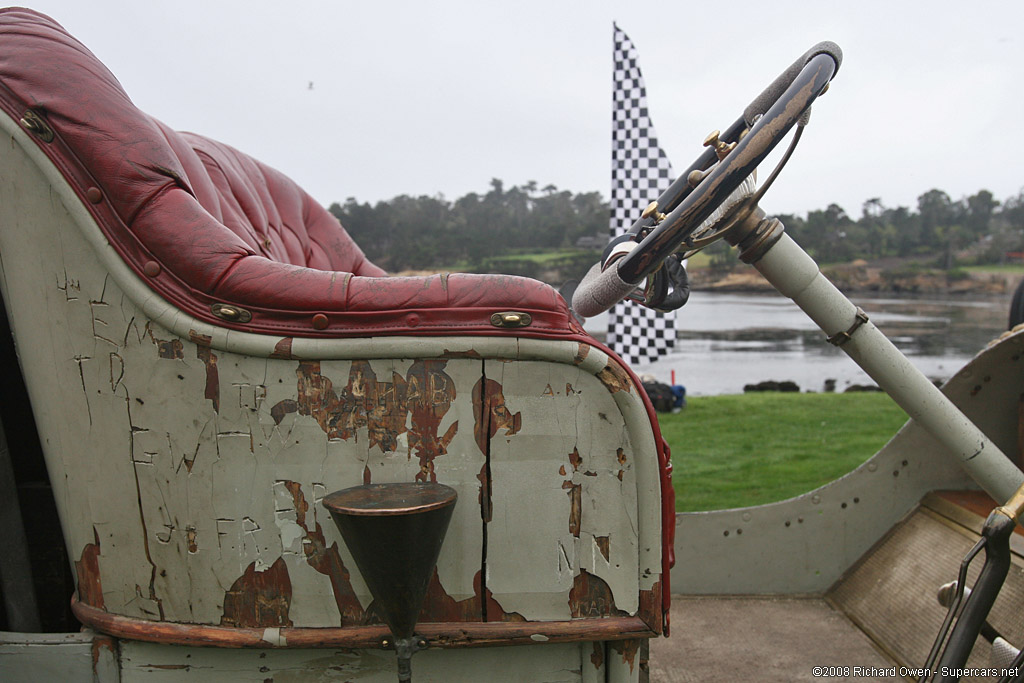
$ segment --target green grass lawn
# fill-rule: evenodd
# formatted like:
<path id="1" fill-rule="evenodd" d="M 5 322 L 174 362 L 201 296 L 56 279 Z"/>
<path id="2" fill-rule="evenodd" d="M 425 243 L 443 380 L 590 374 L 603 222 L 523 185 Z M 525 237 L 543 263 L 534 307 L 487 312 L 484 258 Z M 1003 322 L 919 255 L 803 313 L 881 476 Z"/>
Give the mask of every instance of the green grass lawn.
<path id="1" fill-rule="evenodd" d="M 687 408 L 678 414 L 658 414 L 662 432 L 671 449 L 677 512 L 741 507 L 786 499 L 808 491 L 847 473 L 876 453 L 908 419 L 905 414 L 885 393 L 801 394 L 776 392 L 689 398 Z"/>

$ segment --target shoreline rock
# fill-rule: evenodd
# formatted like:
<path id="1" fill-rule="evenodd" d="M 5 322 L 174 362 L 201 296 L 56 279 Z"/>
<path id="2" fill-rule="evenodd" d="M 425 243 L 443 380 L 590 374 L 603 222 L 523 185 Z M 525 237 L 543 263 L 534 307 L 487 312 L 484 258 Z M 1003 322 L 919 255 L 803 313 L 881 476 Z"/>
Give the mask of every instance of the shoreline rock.
<path id="1" fill-rule="evenodd" d="M 1022 277 L 1018 274 L 1002 273 L 977 273 L 954 269 L 949 271 L 921 267 L 911 263 L 903 263 L 892 266 L 872 265 L 863 261 L 822 267 L 822 273 L 844 293 L 948 294 L 955 295 L 1010 295 Z M 759 293 L 776 291 L 754 268 L 744 266 L 727 271 L 714 271 L 709 268 L 696 268 L 689 271 L 691 290 L 698 291 Z"/>

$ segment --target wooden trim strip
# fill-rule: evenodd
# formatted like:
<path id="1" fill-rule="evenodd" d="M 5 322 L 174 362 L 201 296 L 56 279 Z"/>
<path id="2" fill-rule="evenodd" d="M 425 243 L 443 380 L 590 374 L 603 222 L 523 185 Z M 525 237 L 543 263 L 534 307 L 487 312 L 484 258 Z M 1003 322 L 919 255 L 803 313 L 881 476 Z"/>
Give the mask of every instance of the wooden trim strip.
<path id="1" fill-rule="evenodd" d="M 72 611 L 82 624 L 96 631 L 119 638 L 172 645 L 231 648 L 333 648 L 380 649 L 383 638 L 391 636 L 386 625 L 314 628 L 302 627 L 262 628 L 239 628 L 210 625 L 152 621 L 112 614 L 80 602 L 76 597 L 72 598 Z M 615 640 L 657 637 L 655 633 L 638 617 L 607 617 L 566 621 L 524 622 L 468 622 L 424 623 L 417 626 L 416 633 L 424 637 L 431 647 L 455 648 Z"/>

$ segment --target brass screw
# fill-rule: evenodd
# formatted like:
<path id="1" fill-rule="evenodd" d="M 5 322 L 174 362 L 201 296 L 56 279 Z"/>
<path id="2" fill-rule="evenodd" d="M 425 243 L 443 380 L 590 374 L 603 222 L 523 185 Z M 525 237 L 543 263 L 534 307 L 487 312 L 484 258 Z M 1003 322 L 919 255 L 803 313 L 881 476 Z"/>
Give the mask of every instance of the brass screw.
<path id="1" fill-rule="evenodd" d="M 641 217 L 645 219 L 653 216 L 655 223 L 661 222 L 667 215 L 657 211 L 658 205 L 658 201 L 652 201 L 644 210 Z"/>
<path id="2" fill-rule="evenodd" d="M 711 147 L 715 150 L 719 160 L 723 160 L 731 150 L 736 147 L 736 143 L 726 143 L 719 139 L 720 131 L 715 130 L 707 135 L 702 145 L 706 147 Z"/>

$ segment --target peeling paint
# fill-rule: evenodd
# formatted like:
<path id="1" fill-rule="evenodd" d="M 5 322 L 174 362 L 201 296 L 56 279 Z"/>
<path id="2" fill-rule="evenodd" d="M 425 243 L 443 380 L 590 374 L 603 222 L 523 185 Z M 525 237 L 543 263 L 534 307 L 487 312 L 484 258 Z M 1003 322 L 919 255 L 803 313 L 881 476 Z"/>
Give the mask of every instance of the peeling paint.
<path id="1" fill-rule="evenodd" d="M 493 509 L 491 481 L 488 464 L 485 462 L 481 467 L 480 471 L 477 476 L 480 485 L 478 491 L 478 502 L 480 506 L 482 519 L 486 523 L 490 522 L 493 517 Z"/>
<path id="2" fill-rule="evenodd" d="M 590 657 L 590 661 L 594 665 L 595 669 L 599 670 L 603 667 L 605 659 L 604 644 L 601 642 L 592 642 L 593 651 Z"/>
<path id="3" fill-rule="evenodd" d="M 166 359 L 182 359 L 184 358 L 182 341 L 178 339 L 174 339 L 167 341 L 159 340 L 155 340 L 158 348 L 158 357 Z"/>
<path id="4" fill-rule="evenodd" d="M 321 374 L 321 367 L 318 361 L 299 363 L 296 372 L 298 383 L 297 407 L 299 414 L 314 418 L 330 439 L 348 440 L 356 438 L 358 428 L 369 426 L 371 445 L 379 445 L 382 451 L 393 451 L 397 443 L 397 435 L 404 431 L 404 413 L 400 421 L 394 413 L 396 392 L 392 383 L 379 383 L 368 361 L 352 361 L 347 385 L 341 391 L 341 397 L 334 389 L 333 382 Z M 282 402 L 274 407 L 290 408 L 290 403 Z M 387 405 L 389 398 L 392 405 Z"/>
<path id="5" fill-rule="evenodd" d="M 574 483 L 570 475 L 569 479 L 563 481 L 562 487 L 567 493 L 570 500 L 569 531 L 574 537 L 579 538 L 580 534 L 582 513 L 582 484 Z M 578 472 L 579 468 L 582 463 L 582 458 L 575 447 L 572 452 L 568 454 L 573 473 Z M 559 471 L 561 475 L 566 476 L 564 464 Z"/>
<path id="6" fill-rule="evenodd" d="M 483 621 L 484 617 L 480 597 L 480 587 L 478 580 L 475 585 L 476 594 L 463 600 L 456 600 L 447 594 L 440 582 L 438 572 L 435 566 L 428 587 L 419 618 L 421 622 L 442 622 Z"/>
<path id="7" fill-rule="evenodd" d="M 78 595 L 80 601 L 90 606 L 101 609 L 105 608 L 101 583 L 98 558 L 100 554 L 100 544 L 98 533 L 94 527 L 94 533 L 95 543 L 86 544 L 82 551 L 80 559 L 74 562 L 77 577 Z"/>
<path id="8" fill-rule="evenodd" d="M 485 611 L 485 621 L 494 622 L 494 621 L 507 622 L 525 622 L 529 621 L 523 615 L 518 612 L 507 612 L 494 598 L 491 590 L 483 587 L 483 573 L 478 571 L 474 578 L 474 588 L 478 594 L 482 591 L 484 595 Z"/>
<path id="9" fill-rule="evenodd" d="M 577 448 L 574 448 L 572 452 L 568 456 L 574 472 L 578 471 L 580 466 L 582 463 L 582 458 L 579 453 Z"/>
<path id="10" fill-rule="evenodd" d="M 281 422 L 287 414 L 294 413 L 299 410 L 299 405 L 295 400 L 289 399 L 285 399 L 272 406 L 270 413 L 275 425 L 280 425 Z"/>
<path id="11" fill-rule="evenodd" d="M 578 345 L 576 353 L 574 355 L 573 363 L 578 366 L 582 364 L 586 359 L 591 349 L 589 345 L 582 343 Z"/>
<path id="12" fill-rule="evenodd" d="M 606 561 L 610 561 L 610 536 L 595 536 L 594 539 L 596 545 Z"/>
<path id="13" fill-rule="evenodd" d="M 292 353 L 293 338 L 287 336 L 276 343 L 274 351 L 270 354 L 270 358 L 289 360 L 293 358 Z"/>
<path id="14" fill-rule="evenodd" d="M 307 521 L 309 506 L 299 484 L 293 481 L 282 481 L 283 485 L 291 495 L 294 504 L 295 522 L 303 531 L 302 547 L 307 563 L 318 572 L 327 576 L 330 580 L 332 590 L 339 612 L 342 626 L 366 622 L 366 616 L 351 584 L 351 577 L 341 558 L 336 541 L 328 547 L 321 526 L 314 516 L 312 531 Z"/>
<path id="15" fill-rule="evenodd" d="M 287 566 L 283 557 L 279 557 L 267 570 L 261 572 L 256 569 L 257 561 L 249 564 L 242 576 L 237 579 L 225 594 L 221 626 L 244 627 L 278 627 L 293 626 L 289 616 L 292 588 Z"/>
<path id="16" fill-rule="evenodd" d="M 621 391 L 630 392 L 632 388 L 632 381 L 629 375 L 621 366 L 616 363 L 608 363 L 596 376 L 612 394 Z"/>
<path id="17" fill-rule="evenodd" d="M 98 675 L 100 671 L 101 661 L 106 660 L 113 663 L 118 657 L 118 646 L 117 641 L 113 638 L 99 633 L 95 633 L 92 639 L 91 648 L 91 653 L 92 667 L 95 680 L 100 680 L 102 677 Z"/>
<path id="18" fill-rule="evenodd" d="M 441 419 L 445 416 L 456 396 L 455 381 L 443 370 L 447 362 L 442 360 L 417 360 L 408 371 L 408 407 L 411 414 L 411 426 L 409 438 L 409 455 L 415 450 L 420 462 L 420 470 L 415 480 L 436 482 L 433 460 L 437 457 L 447 453 L 447 448 L 457 432 L 458 421 L 454 422 L 442 436 L 438 437 Z"/>
<path id="19" fill-rule="evenodd" d="M 330 439 L 355 439 L 360 428 L 367 427 L 370 448 L 377 445 L 382 452 L 396 452 L 401 434 L 408 432 L 408 451 L 410 458 L 414 453 L 421 463 L 416 481 L 436 481 L 433 459 L 445 454 L 458 429 L 458 421 L 454 422 L 443 435 L 437 436 L 440 425 L 456 396 L 455 382 L 444 370 L 447 360 L 416 360 L 404 377 L 392 371 L 391 381 L 379 381 L 375 372 L 368 361 L 352 361 L 348 382 L 338 396 L 330 379 L 322 375 L 319 362 L 300 362 L 296 370 L 298 395 L 295 407 L 299 414 L 313 417 Z M 283 400 L 273 407 L 283 416 L 292 409 L 289 402 Z"/>
<path id="20" fill-rule="evenodd" d="M 217 368 L 217 356 L 211 350 L 212 337 L 190 331 L 190 339 L 196 346 L 197 358 L 203 362 L 206 368 L 206 381 L 204 397 L 212 402 L 214 410 L 219 413 L 220 401 L 219 375 Z"/>
<path id="21" fill-rule="evenodd" d="M 579 574 L 574 578 L 573 586 L 569 595 L 569 605 L 572 618 L 583 618 L 617 616 L 628 616 L 628 613 L 616 608 L 613 595 L 607 583 L 601 578 L 581 569 Z"/>
<path id="22" fill-rule="evenodd" d="M 639 652 L 641 643 L 640 639 L 630 639 L 632 640 L 614 641 L 610 643 L 611 648 L 617 652 L 621 657 L 623 662 L 628 664 L 631 672 L 633 671 L 637 653 Z"/>
<path id="23" fill-rule="evenodd" d="M 567 490 L 567 494 L 570 499 L 569 531 L 574 537 L 579 538 L 581 526 L 582 508 L 582 484 L 574 484 L 571 480 L 567 480 L 562 483 L 562 488 Z"/>
<path id="24" fill-rule="evenodd" d="M 663 591 L 660 579 L 648 590 L 641 590 L 639 594 L 639 614 L 646 624 L 656 633 L 662 633 L 663 629 L 663 615 L 662 611 L 663 603 Z M 665 635 L 669 632 L 665 628 Z"/>
<path id="25" fill-rule="evenodd" d="M 442 356 L 449 359 L 467 359 L 482 360 L 483 356 L 478 352 L 474 350 L 460 351 L 451 351 L 447 348 L 442 351 Z"/>
<path id="26" fill-rule="evenodd" d="M 621 448 L 617 448 L 616 453 L 616 460 L 620 466 L 620 468 L 617 473 L 617 477 L 620 482 L 622 481 L 627 468 L 626 464 L 628 459 L 623 449 Z"/>
<path id="27" fill-rule="evenodd" d="M 474 427 L 474 435 L 481 453 L 488 454 L 488 442 L 494 437 L 499 429 L 505 429 L 507 437 L 518 433 L 522 427 L 522 416 L 520 412 L 512 414 L 507 407 L 501 384 L 494 380 L 482 377 L 473 388 L 472 397 L 477 417 Z"/>

